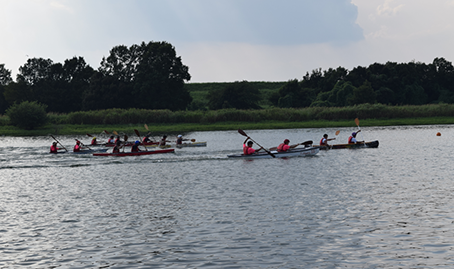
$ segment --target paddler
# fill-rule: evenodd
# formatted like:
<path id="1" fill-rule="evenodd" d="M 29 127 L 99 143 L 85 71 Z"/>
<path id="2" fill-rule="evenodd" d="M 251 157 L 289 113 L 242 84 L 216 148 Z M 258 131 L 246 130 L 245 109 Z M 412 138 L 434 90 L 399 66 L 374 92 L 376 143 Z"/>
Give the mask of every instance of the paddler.
<path id="1" fill-rule="evenodd" d="M 115 144 L 115 139 L 113 135 L 111 136 L 110 137 L 107 142 L 109 144 Z"/>
<path id="2" fill-rule="evenodd" d="M 324 134 L 322 139 L 320 141 L 320 146 L 329 146 L 328 141 L 331 141 L 337 139 L 335 138 L 328 139 L 328 134 Z"/>
<path id="3" fill-rule="evenodd" d="M 294 148 L 298 146 L 299 144 L 289 146 L 290 139 L 286 139 L 277 147 L 277 151 L 280 152 L 285 152 L 292 148 Z"/>
<path id="4" fill-rule="evenodd" d="M 187 141 L 190 139 L 184 139 L 182 135 L 178 135 L 177 137 L 176 144 L 179 145 L 183 144 L 183 141 Z"/>
<path id="5" fill-rule="evenodd" d="M 358 131 L 352 133 L 352 134 L 348 139 L 348 144 L 356 144 L 362 141 L 357 141 L 356 138 L 357 133 L 358 133 L 362 130 L 358 130 Z"/>
<path id="6" fill-rule="evenodd" d="M 91 141 L 91 145 L 97 145 L 97 141 L 96 137 L 93 137 Z"/>
<path id="7" fill-rule="evenodd" d="M 159 146 L 165 146 L 166 144 L 166 142 L 172 142 L 170 141 L 165 140 L 167 139 L 167 135 L 164 135 L 162 139 L 160 141 Z"/>
<path id="8" fill-rule="evenodd" d="M 80 152 L 81 148 L 80 142 L 81 143 L 80 141 L 76 141 L 76 144 L 73 149 L 73 152 Z"/>
<path id="9" fill-rule="evenodd" d="M 253 142 L 252 141 L 248 141 L 249 137 L 247 137 L 245 141 L 243 143 L 243 154 L 246 155 L 250 155 L 255 154 L 263 148 L 256 150 L 252 148 L 253 144 Z M 247 145 L 246 143 L 247 141 Z"/>
<path id="10" fill-rule="evenodd" d="M 50 153 L 58 153 L 58 150 L 62 149 L 57 147 L 57 142 L 53 142 L 51 147 L 50 148 Z"/>
<path id="11" fill-rule="evenodd" d="M 113 148 L 112 153 L 120 153 L 120 149 L 122 148 L 121 141 L 118 140 Z"/>
<path id="12" fill-rule="evenodd" d="M 139 149 L 140 141 L 136 140 L 138 141 L 135 141 L 135 142 L 131 148 L 131 152 L 138 152 L 142 150 Z"/>

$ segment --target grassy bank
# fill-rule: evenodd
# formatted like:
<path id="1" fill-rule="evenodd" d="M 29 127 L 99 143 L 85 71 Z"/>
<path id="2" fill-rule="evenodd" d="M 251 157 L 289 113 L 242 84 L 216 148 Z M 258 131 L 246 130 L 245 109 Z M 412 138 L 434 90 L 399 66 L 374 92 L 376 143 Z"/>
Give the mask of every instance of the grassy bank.
<path id="1" fill-rule="evenodd" d="M 150 132 L 154 135 L 187 133 L 197 131 L 236 130 L 240 128 L 246 130 L 269 129 L 317 128 L 356 127 L 354 119 L 348 120 L 340 120 L 336 121 L 320 120 L 289 122 L 273 121 L 255 122 L 230 122 L 208 123 L 203 124 L 191 123 L 159 124 L 147 123 Z M 135 129 L 139 131 L 141 135 L 148 132 L 142 123 L 138 124 L 107 124 L 103 125 L 81 124 L 49 124 L 36 130 L 24 130 L 9 126 L 0 126 L 0 135 L 7 136 L 45 136 L 50 134 L 57 135 L 84 135 L 88 134 L 96 136 L 106 131 L 110 133 L 114 131 L 125 134 L 135 139 L 136 135 L 134 131 Z M 411 125 L 454 124 L 454 117 L 419 117 L 419 118 L 373 119 L 361 119 L 360 123 L 361 127 L 372 126 L 388 126 Z"/>

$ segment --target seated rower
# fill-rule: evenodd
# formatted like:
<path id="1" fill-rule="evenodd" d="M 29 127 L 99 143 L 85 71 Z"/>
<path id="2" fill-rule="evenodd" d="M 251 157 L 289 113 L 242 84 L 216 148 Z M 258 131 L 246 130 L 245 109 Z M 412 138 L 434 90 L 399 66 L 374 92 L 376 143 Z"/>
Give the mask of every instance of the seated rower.
<path id="1" fill-rule="evenodd" d="M 82 143 L 80 141 L 76 141 L 76 144 L 73 149 L 73 152 L 80 152 L 81 151 L 81 147 L 80 143 Z"/>
<path id="2" fill-rule="evenodd" d="M 161 147 L 166 145 L 166 142 L 172 142 L 170 141 L 165 140 L 167 139 L 167 135 L 164 135 L 162 139 L 160 141 L 159 146 L 161 146 Z"/>
<path id="3" fill-rule="evenodd" d="M 62 149 L 57 147 L 57 142 L 53 142 L 51 147 L 50 148 L 50 153 L 58 153 L 58 150 Z"/>
<path id="4" fill-rule="evenodd" d="M 320 141 L 320 146 L 329 146 L 328 141 L 331 141 L 337 139 L 335 138 L 328 139 L 328 134 L 324 134 L 322 139 Z"/>
<path id="5" fill-rule="evenodd" d="M 285 139 L 283 143 L 282 143 L 277 147 L 277 151 L 280 152 L 285 152 L 292 148 L 294 148 L 298 146 L 300 144 L 297 144 L 289 146 L 289 141 L 290 143 L 289 139 Z"/>
<path id="6" fill-rule="evenodd" d="M 113 148 L 112 153 L 120 153 L 120 149 L 123 147 L 121 141 L 118 140 Z"/>
<path id="7" fill-rule="evenodd" d="M 348 144 L 356 144 L 360 142 L 362 143 L 362 141 L 357 141 L 356 138 L 357 133 L 358 133 L 362 130 L 358 130 L 357 132 L 353 132 L 351 136 L 348 139 Z"/>
<path id="8" fill-rule="evenodd" d="M 253 143 L 252 141 L 248 141 L 248 143 L 247 140 L 250 138 L 247 138 L 243 143 L 243 154 L 246 155 L 250 155 L 255 154 L 262 149 L 263 148 L 261 148 L 257 150 L 253 149 L 252 147 Z M 246 146 L 246 142 L 247 142 L 247 144 Z"/>
<path id="9" fill-rule="evenodd" d="M 135 141 L 135 142 L 131 148 L 131 152 L 138 152 L 142 150 L 139 149 L 140 141 Z"/>
<path id="10" fill-rule="evenodd" d="M 95 137 L 93 137 L 91 141 L 91 145 L 97 145 L 98 143 L 97 142 L 97 138 Z"/>

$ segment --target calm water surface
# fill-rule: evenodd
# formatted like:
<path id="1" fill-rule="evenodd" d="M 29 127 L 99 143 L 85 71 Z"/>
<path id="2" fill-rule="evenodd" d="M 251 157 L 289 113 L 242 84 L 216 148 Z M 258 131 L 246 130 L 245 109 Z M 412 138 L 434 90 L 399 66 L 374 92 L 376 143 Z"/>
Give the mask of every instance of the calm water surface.
<path id="1" fill-rule="evenodd" d="M 0 268 L 454 268 L 454 207 L 453 194 L 454 126 L 430 126 L 363 128 L 360 139 L 381 141 L 378 149 L 336 150 L 321 152 L 316 156 L 284 159 L 240 160 L 226 158 L 228 154 L 239 153 L 244 138 L 235 131 L 190 133 L 187 137 L 208 142 L 208 147 L 177 149 L 175 153 L 121 158 L 61 154 L 47 155 L 52 139 L 48 137 L 18 138 L 0 137 Z M 336 129 L 296 129 L 292 130 L 245 130 L 253 139 L 267 147 L 277 146 L 286 137 L 294 143 L 312 140 L 317 144 L 324 132 L 334 138 Z M 87 144 L 90 138 L 69 136 L 57 138 L 69 149 L 73 147 L 75 137 Z M 334 143 L 345 143 L 353 128 L 342 128 Z"/>

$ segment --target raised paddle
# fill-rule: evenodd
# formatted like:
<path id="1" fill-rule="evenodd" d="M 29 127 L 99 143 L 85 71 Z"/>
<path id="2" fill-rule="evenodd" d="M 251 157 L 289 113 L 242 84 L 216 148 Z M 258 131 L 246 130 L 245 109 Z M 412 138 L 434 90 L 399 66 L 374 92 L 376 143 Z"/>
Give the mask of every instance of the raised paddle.
<path id="1" fill-rule="evenodd" d="M 355 123 L 357 126 L 359 130 L 361 130 L 359 124 L 359 119 L 357 118 L 355 118 Z M 365 145 L 365 141 L 363 136 L 361 133 L 362 140 L 363 138 L 363 142 Z"/>
<path id="2" fill-rule="evenodd" d="M 336 137 L 338 134 L 339 136 L 340 130 L 337 130 L 335 133 Z"/>
<path id="3" fill-rule="evenodd" d="M 238 128 L 238 132 L 242 135 L 249 138 L 249 139 L 255 143 L 260 147 L 264 149 L 266 152 L 274 158 L 276 158 L 276 156 L 268 150 L 263 147 L 247 135 L 243 130 L 239 129 Z"/>
<path id="4" fill-rule="evenodd" d="M 136 134 L 139 138 L 139 142 L 141 140 L 141 136 L 138 130 L 136 129 L 134 129 L 134 130 Z M 145 146 L 147 145 L 143 145 L 146 151 L 148 151 L 147 147 Z"/>
<path id="5" fill-rule="evenodd" d="M 64 150 L 65 148 L 66 153 L 67 152 L 69 151 L 56 139 L 53 135 L 50 135 L 57 143 L 61 145 Z"/>
<path id="6" fill-rule="evenodd" d="M 105 133 L 109 135 L 110 133 L 108 131 L 104 130 L 104 134 Z"/>
<path id="7" fill-rule="evenodd" d="M 89 137 L 94 137 L 92 135 L 87 133 L 86 135 Z"/>

